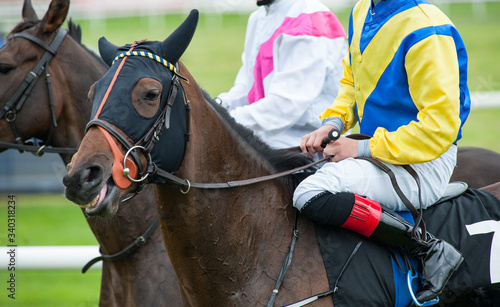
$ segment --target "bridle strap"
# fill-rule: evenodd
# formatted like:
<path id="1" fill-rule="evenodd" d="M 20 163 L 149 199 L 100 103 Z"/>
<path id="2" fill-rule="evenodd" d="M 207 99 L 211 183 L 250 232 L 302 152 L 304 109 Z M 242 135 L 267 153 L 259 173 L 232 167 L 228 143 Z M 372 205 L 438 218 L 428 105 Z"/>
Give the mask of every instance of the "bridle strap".
<path id="1" fill-rule="evenodd" d="M 22 37 L 40 46 L 46 51 L 38 63 L 21 84 L 14 94 L 0 111 L 0 118 L 5 118 L 11 127 L 16 143 L 7 143 L 1 142 L 0 147 L 4 148 L 15 149 L 22 151 L 29 151 L 40 157 L 45 152 L 50 152 L 66 154 L 74 154 L 77 149 L 67 148 L 54 148 L 50 149 L 46 147 L 51 143 L 55 128 L 57 128 L 57 121 L 55 113 L 55 108 L 52 93 L 50 77 L 48 70 L 48 64 L 56 53 L 67 33 L 66 29 L 60 28 L 54 39 L 50 45 L 38 38 L 25 33 L 17 33 L 12 35 L 12 37 Z M 21 109 L 44 70 L 45 70 L 46 82 L 48 94 L 50 114 L 51 118 L 49 132 L 45 145 L 41 146 L 35 145 L 28 145 L 24 143 L 19 135 L 15 122 L 17 113 Z"/>
<path id="2" fill-rule="evenodd" d="M 82 273 L 86 273 L 87 270 L 94 264 L 100 261 L 106 261 L 111 262 L 120 260 L 130 255 L 136 251 L 146 243 L 149 238 L 159 225 L 159 221 L 157 217 L 150 227 L 149 227 L 143 235 L 136 238 L 133 242 L 120 252 L 114 254 L 108 255 L 103 255 L 101 252 L 101 256 L 91 259 L 82 269 Z"/>
<path id="3" fill-rule="evenodd" d="M 122 144 L 127 151 L 134 146 L 119 132 L 115 129 L 112 125 L 105 121 L 100 119 L 92 119 L 87 125 L 86 130 L 95 125 L 98 126 L 106 139 L 110 147 L 113 152 L 113 156 L 119 161 L 123 159 L 123 155 L 121 153 L 118 149 L 113 149 L 117 147 L 113 139 L 109 139 L 106 135 L 105 132 L 111 135 Z M 137 172 L 142 176 L 143 172 L 141 160 L 139 155 L 137 151 L 133 150 L 130 154 L 135 162 L 134 164 L 136 165 L 138 170 Z M 143 188 L 139 184 L 137 189 L 138 191 Z M 115 154 L 115 151 L 119 154 L 118 158 Z M 125 176 L 116 174 L 119 176 L 126 178 Z M 115 178 L 114 177 L 115 181 L 120 179 Z M 126 165 L 122 167 L 127 167 Z M 121 162 L 119 163 L 121 166 Z"/>
<path id="4" fill-rule="evenodd" d="M 39 39 L 30 35 L 23 33 L 17 33 L 12 36 L 15 37 L 22 37 L 31 41 L 43 47 L 46 51 L 36 66 L 28 75 L 18 89 L 0 112 L 0 118 L 4 117 L 6 113 L 11 112 L 15 113 L 20 110 L 24 102 L 31 92 L 34 85 L 41 75 L 41 72 L 46 68 L 46 64 L 52 59 L 61 43 L 67 33 L 66 30 L 61 28 L 54 39 L 50 46 L 46 44 Z"/>
<path id="5" fill-rule="evenodd" d="M 55 55 L 62 39 L 58 40 L 57 36 L 56 37 L 51 44 L 51 45 L 46 44 L 45 42 L 38 38 L 28 34 L 24 33 L 17 33 L 12 36 L 14 37 L 22 37 L 33 42 L 37 44 L 53 55 Z M 61 28 L 57 34 L 58 36 L 60 32 L 63 31 L 62 37 L 63 39 L 66 31 L 67 30 L 65 30 Z"/>
<path id="6" fill-rule="evenodd" d="M 169 130 L 170 124 L 170 116 L 172 108 L 180 88 L 181 87 L 179 79 L 175 74 L 172 79 L 172 84 L 170 88 L 165 107 L 152 126 L 146 133 L 135 145 L 143 146 L 146 150 L 146 152 L 150 153 L 153 147 L 159 139 L 162 133 L 164 128 Z"/>
<path id="7" fill-rule="evenodd" d="M 36 156 L 41 156 L 45 153 L 71 154 L 75 154 L 78 150 L 76 148 L 72 148 L 48 147 L 45 145 L 38 146 L 32 145 L 11 143 L 5 142 L 0 142 L 0 148 L 17 149 L 15 150 L 31 152 Z"/>

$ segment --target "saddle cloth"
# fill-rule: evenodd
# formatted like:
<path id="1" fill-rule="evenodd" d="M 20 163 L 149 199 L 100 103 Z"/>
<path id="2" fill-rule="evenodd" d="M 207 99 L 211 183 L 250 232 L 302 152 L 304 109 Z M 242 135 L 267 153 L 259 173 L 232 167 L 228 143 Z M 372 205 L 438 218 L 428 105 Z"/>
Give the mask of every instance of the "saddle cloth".
<path id="1" fill-rule="evenodd" d="M 464 256 L 464 261 L 452 277 L 440 297 L 439 306 L 451 305 L 456 306 L 494 306 L 495 302 L 500 305 L 500 201 L 488 192 L 475 189 L 468 189 L 460 196 L 433 206 L 424 211 L 424 220 L 429 232 L 453 245 L 461 251 Z M 336 227 L 316 224 L 315 228 L 331 289 L 338 288 L 332 296 L 335 307 L 352 306 L 408 306 L 411 300 L 407 284 L 407 270 L 400 251 L 375 242 L 351 231 Z M 351 262 L 346 265 L 353 251 L 361 240 L 359 248 L 351 258 Z M 416 261 L 410 257 L 412 266 L 417 269 Z M 405 218 L 412 218 L 408 213 Z"/>

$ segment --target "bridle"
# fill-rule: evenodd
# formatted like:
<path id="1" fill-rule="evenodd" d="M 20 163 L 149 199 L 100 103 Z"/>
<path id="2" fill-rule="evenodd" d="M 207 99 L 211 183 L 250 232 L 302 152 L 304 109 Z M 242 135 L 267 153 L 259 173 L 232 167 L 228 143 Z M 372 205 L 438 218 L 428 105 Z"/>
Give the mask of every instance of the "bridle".
<path id="1" fill-rule="evenodd" d="M 158 56 L 152 53 L 133 50 L 141 41 L 132 43 L 130 50 L 119 55 L 114 59 L 113 63 L 119 59 L 123 59 L 118 68 L 112 81 L 107 90 L 108 94 L 110 92 L 115 80 L 128 57 L 135 56 L 147 57 L 162 64 L 172 72 L 172 78 L 170 87 L 165 106 L 153 124 L 140 140 L 133 144 L 111 124 L 104 120 L 97 118 L 102 107 L 106 101 L 107 97 L 106 94 L 95 117 L 87 124 L 86 131 L 93 126 L 97 126 L 107 141 L 110 147 L 114 157 L 113 170 L 113 179 L 119 188 L 124 189 L 128 187 L 132 182 L 137 183 L 132 196 L 121 201 L 124 202 L 132 198 L 141 191 L 145 183 L 145 179 L 151 174 L 156 173 L 157 168 L 151 158 L 151 151 L 160 138 L 165 129 L 170 129 L 170 117 L 173 105 L 179 93 L 182 92 L 186 115 L 186 131 L 185 138 L 187 143 L 190 137 L 190 113 L 191 107 L 185 91 L 180 82 L 181 79 L 189 83 L 189 80 L 181 76 L 178 72 L 177 68 L 169 62 Z M 139 151 L 142 152 L 147 159 L 147 166 L 145 170 L 143 167 L 140 158 Z M 124 156 L 111 137 L 112 136 L 127 150 Z"/>
<path id="2" fill-rule="evenodd" d="M 66 154 L 74 154 L 78 150 L 75 148 L 61 148 L 47 147 L 51 143 L 54 131 L 57 127 L 57 123 L 51 85 L 50 74 L 48 70 L 48 65 L 57 52 L 59 47 L 68 32 L 64 29 L 60 28 L 51 44 L 47 44 L 40 39 L 31 35 L 24 33 L 15 33 L 10 38 L 21 37 L 30 41 L 43 48 L 45 52 L 41 59 L 35 67 L 24 80 L 13 95 L 7 102 L 5 106 L 0 111 L 0 119 L 5 119 L 9 124 L 15 138 L 15 143 L 0 142 L 0 147 L 5 148 L 33 152 L 36 156 L 40 156 L 47 152 Z M 21 109 L 32 90 L 44 71 L 45 73 L 46 84 L 48 93 L 50 114 L 51 119 L 49 133 L 46 141 L 42 144 L 35 139 L 31 142 L 23 141 L 19 135 L 16 123 L 17 114 Z"/>

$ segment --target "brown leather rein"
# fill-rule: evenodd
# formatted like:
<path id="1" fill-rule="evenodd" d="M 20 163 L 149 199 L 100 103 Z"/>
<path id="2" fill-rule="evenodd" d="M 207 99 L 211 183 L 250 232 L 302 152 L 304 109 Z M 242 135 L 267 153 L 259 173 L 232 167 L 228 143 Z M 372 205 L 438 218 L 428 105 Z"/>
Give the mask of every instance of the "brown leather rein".
<path id="1" fill-rule="evenodd" d="M 310 163 L 306 165 L 289 170 L 281 172 L 260 177 L 242 180 L 223 182 L 225 183 L 199 183 L 191 182 L 187 179 L 182 179 L 168 172 L 161 169 L 156 169 L 155 174 L 162 176 L 168 179 L 174 183 L 180 186 L 180 190 L 183 194 L 187 194 L 191 187 L 197 188 L 208 189 L 214 189 L 231 188 L 245 186 L 254 184 L 286 176 L 312 167 L 318 164 L 329 160 L 333 156 L 328 156 L 320 160 Z M 181 188 L 185 188 L 184 190 Z"/>

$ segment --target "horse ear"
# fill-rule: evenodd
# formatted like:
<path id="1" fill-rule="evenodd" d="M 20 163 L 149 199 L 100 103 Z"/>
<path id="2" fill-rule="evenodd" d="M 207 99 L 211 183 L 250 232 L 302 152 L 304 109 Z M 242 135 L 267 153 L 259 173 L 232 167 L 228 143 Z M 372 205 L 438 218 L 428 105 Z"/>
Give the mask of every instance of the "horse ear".
<path id="1" fill-rule="evenodd" d="M 42 23 L 42 28 L 44 32 L 53 32 L 57 30 L 63 23 L 67 15 L 69 8 L 69 0 L 52 0 L 47 11 L 42 20 L 41 25 Z"/>
<path id="2" fill-rule="evenodd" d="M 101 37 L 98 42 L 98 49 L 102 59 L 110 67 L 116 55 L 116 53 L 119 47 L 109 42 L 105 37 Z"/>
<path id="3" fill-rule="evenodd" d="M 183 23 L 168 37 L 161 43 L 162 50 L 160 55 L 167 60 L 172 63 L 176 63 L 180 58 L 188 46 L 193 36 L 197 26 L 199 15 L 198 10 L 192 10 L 189 15 Z"/>
<path id="4" fill-rule="evenodd" d="M 34 21 L 38 20 L 38 17 L 32 5 L 31 0 L 24 0 L 22 11 L 22 15 L 23 21 Z"/>

